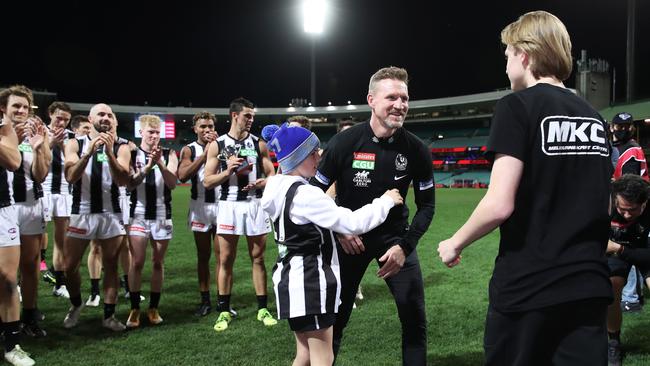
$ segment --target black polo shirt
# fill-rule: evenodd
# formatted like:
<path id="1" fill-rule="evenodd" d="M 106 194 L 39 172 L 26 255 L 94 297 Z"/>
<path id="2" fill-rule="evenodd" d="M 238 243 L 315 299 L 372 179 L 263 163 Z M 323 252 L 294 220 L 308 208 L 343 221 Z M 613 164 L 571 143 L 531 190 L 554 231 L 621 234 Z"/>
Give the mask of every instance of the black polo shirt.
<path id="1" fill-rule="evenodd" d="M 405 199 L 412 182 L 417 210 L 410 227 L 408 223 L 409 210 L 406 204 L 393 207 L 384 223 L 362 237 L 376 239 L 386 248 L 399 243 L 407 255 L 414 250 L 420 238 L 428 228 L 434 213 L 435 201 L 435 193 L 432 161 L 430 151 L 418 137 L 401 127 L 390 138 L 379 138 L 374 135 L 369 122 L 356 125 L 334 136 L 329 142 L 325 150 L 316 175 L 310 182 L 326 190 L 335 181 L 337 189 L 337 200 L 339 205 L 355 210 L 383 195 L 386 190 L 396 188 Z"/>

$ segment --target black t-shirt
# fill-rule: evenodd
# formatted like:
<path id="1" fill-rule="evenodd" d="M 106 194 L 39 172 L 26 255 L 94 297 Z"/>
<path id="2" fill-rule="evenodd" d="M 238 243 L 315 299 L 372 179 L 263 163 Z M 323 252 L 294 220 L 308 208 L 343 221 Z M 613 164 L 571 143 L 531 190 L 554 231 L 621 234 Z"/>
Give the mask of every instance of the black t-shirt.
<path id="1" fill-rule="evenodd" d="M 310 182 L 324 189 L 336 181 L 338 204 L 353 211 L 379 197 L 388 189 L 397 188 L 405 199 L 412 181 L 417 209 L 410 228 L 408 224 L 409 211 L 406 204 L 397 206 L 391 209 L 385 222 L 362 237 L 367 238 L 379 238 L 386 248 L 399 243 L 407 255 L 415 249 L 419 239 L 428 228 L 434 213 L 435 200 L 432 161 L 430 151 L 418 137 L 400 127 L 390 138 L 382 139 L 375 137 L 368 121 L 354 126 L 334 136 L 329 142 L 323 154 L 316 176 Z"/>
<path id="2" fill-rule="evenodd" d="M 614 209 L 611 222 L 610 233 L 610 240 L 622 245 L 625 247 L 619 257 L 623 260 L 639 267 L 642 273 L 647 274 L 650 267 L 650 209 L 645 209 L 643 213 L 633 222 L 628 222 Z"/>
<path id="3" fill-rule="evenodd" d="M 632 222 L 628 222 L 618 211 L 612 204 L 613 210 L 610 227 L 610 234 L 609 239 L 617 243 L 628 247 L 643 248 L 647 247 L 648 239 L 650 232 L 650 209 L 645 209 L 639 217 Z"/>
<path id="4" fill-rule="evenodd" d="M 525 164 L 515 199 L 513 214 L 500 226 L 501 240 L 490 285 L 490 302 L 498 311 L 509 312 L 523 311 L 590 298 L 611 298 L 611 290 L 605 254 L 609 225 L 609 187 L 612 168 L 605 127 L 602 117 L 587 103 L 569 90 L 543 83 L 504 97 L 497 103 L 488 144 L 489 155 L 500 153 L 517 158 Z"/>

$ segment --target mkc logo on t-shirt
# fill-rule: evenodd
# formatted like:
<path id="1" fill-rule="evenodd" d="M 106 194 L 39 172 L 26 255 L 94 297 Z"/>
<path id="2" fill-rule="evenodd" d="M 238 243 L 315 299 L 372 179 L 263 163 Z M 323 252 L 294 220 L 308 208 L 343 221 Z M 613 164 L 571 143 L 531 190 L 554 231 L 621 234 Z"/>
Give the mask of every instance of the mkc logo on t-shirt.
<path id="1" fill-rule="evenodd" d="M 609 151 L 604 124 L 598 119 L 586 117 L 550 116 L 543 119 L 540 126 L 542 138 L 542 150 L 545 154 L 550 156 L 559 155 L 592 155 L 609 156 Z"/>
<path id="2" fill-rule="evenodd" d="M 375 164 L 375 154 L 373 153 L 358 152 L 354 152 L 353 156 L 354 156 L 352 164 L 352 168 L 359 169 L 374 170 Z"/>

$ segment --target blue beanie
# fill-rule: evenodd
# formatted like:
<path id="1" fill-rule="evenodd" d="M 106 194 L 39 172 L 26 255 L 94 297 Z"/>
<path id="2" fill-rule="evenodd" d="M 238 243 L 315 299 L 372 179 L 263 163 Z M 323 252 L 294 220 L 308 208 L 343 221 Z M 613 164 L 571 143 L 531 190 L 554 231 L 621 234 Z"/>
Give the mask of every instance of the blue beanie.
<path id="1" fill-rule="evenodd" d="M 269 148 L 276 153 L 277 159 L 283 173 L 288 173 L 292 171 L 299 165 L 316 149 L 320 147 L 320 142 L 317 136 L 307 129 L 300 127 L 290 127 L 285 123 L 274 132 L 268 144 Z"/>

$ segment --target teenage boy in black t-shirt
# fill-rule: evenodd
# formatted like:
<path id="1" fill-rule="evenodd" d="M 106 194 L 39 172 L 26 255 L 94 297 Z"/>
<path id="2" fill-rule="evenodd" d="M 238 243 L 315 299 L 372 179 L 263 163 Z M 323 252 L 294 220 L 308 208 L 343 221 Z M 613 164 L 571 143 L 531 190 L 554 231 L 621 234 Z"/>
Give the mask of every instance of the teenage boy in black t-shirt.
<path id="1" fill-rule="evenodd" d="M 490 303 L 487 314 L 484 344 L 487 365 L 605 365 L 607 338 L 605 326 L 607 305 L 611 298 L 611 288 L 604 254 L 608 236 L 609 182 L 612 170 L 605 126 L 601 117 L 589 104 L 565 88 L 562 81 L 568 78 L 572 70 L 571 43 L 566 29 L 560 20 L 548 12 L 538 11 L 525 14 L 501 32 L 507 60 L 506 72 L 515 92 L 499 101 L 493 118 L 488 150 L 494 162 L 489 189 L 467 222 L 450 238 L 440 243 L 438 251 L 443 262 L 451 267 L 458 264 L 463 248 L 500 226 L 501 239 L 490 288 Z"/>

